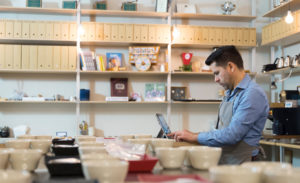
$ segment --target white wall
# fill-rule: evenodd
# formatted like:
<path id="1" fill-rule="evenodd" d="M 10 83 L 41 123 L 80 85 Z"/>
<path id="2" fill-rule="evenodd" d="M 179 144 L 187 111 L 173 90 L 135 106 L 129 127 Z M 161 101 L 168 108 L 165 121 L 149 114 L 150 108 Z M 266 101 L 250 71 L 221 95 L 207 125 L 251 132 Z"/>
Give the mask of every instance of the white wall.
<path id="1" fill-rule="evenodd" d="M 98 134 L 104 133 L 107 136 L 112 136 L 130 133 L 146 133 L 154 135 L 158 133 L 159 127 L 155 117 L 156 112 L 163 113 L 166 117 L 167 109 L 167 104 L 110 104 L 106 105 L 102 104 L 81 104 L 81 119 L 89 122 L 99 130 Z M 48 134 L 55 135 L 55 131 L 68 131 L 70 135 L 75 135 L 75 105 L 71 104 L 0 104 L 0 126 L 7 125 L 13 127 L 17 125 L 26 124 L 30 126 L 32 130 L 32 134 Z M 45 96 L 51 96 L 54 94 L 61 94 L 66 97 L 75 95 L 75 76 L 67 75 L 9 74 L 0 74 L 0 97 L 10 97 L 14 90 L 18 88 L 18 83 L 23 83 L 23 90 L 30 95 L 34 95 L 41 94 Z M 207 105 L 189 104 L 172 104 L 171 130 L 177 130 L 185 128 L 195 131 L 206 131 L 211 129 L 215 124 L 218 106 L 214 104 Z M 173 86 L 188 86 L 190 89 L 188 93 L 189 97 L 201 99 L 217 99 L 220 86 L 214 83 L 212 76 L 172 76 Z M 81 81 L 81 88 L 88 88 L 92 89 L 92 99 L 101 99 L 110 94 L 109 76 L 95 75 L 82 76 Z M 112 17 L 100 17 L 92 18 L 84 15 L 83 21 L 113 22 L 167 24 L 167 19 Z M 76 17 L 72 16 L 56 15 L 44 15 L 5 13 L 0 13 L 0 18 L 11 19 L 42 20 L 54 20 L 75 21 Z M 167 82 L 167 76 L 129 76 L 129 86 L 130 90 L 144 94 L 144 82 Z M 204 60 L 212 50 L 208 49 L 195 49 L 177 48 L 172 50 L 172 60 L 174 68 L 180 66 L 182 61 L 179 56 L 182 52 L 190 51 L 195 55 L 194 59 L 200 59 Z M 220 0 L 214 0 L 207 2 L 194 0 L 190 0 L 190 2 L 196 3 L 198 12 L 204 13 L 221 14 L 220 4 L 224 1 Z M 208 21 L 193 20 L 189 21 L 173 20 L 173 24 L 213 25 L 211 26 L 238 26 L 249 27 L 250 23 L 232 22 Z M 92 50 L 99 54 L 105 55 L 106 52 L 120 52 L 124 54 L 125 62 L 128 62 L 128 47 L 108 47 L 104 46 L 92 47 L 85 46 L 82 48 Z M 255 72 L 260 73 L 263 64 L 269 63 L 269 48 L 258 48 L 256 56 Z M 236 14 L 251 15 L 250 0 L 234 0 L 238 7 L 232 14 Z M 251 69 L 251 55 L 249 50 L 240 50 L 245 63 L 246 69 Z M 266 91 L 269 92 L 269 78 L 258 74 L 257 80 Z M 138 8 L 154 12 L 154 0 L 143 0 L 144 4 Z M 259 18 L 266 10 L 266 3 L 257 0 L 257 11 Z M 43 0 L 47 7 L 60 7 L 62 2 L 53 0 Z M 108 0 L 108 7 L 111 9 L 119 9 L 121 0 Z M 260 34 L 261 28 L 268 20 L 258 18 L 256 25 Z M 17 6 L 25 6 L 24 0 L 12 0 L 10 4 Z M 160 57 L 160 61 L 164 61 L 164 50 L 167 48 L 162 48 Z M 83 0 L 83 7 L 88 7 L 88 0 Z M 0 2 L 0 5 L 9 4 L 7 0 Z"/>

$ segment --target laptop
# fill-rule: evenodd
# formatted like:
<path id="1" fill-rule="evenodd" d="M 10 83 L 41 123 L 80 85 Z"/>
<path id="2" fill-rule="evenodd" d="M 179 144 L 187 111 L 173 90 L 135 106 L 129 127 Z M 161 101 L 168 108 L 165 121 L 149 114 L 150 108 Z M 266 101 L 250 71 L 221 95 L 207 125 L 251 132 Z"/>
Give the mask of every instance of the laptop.
<path id="1" fill-rule="evenodd" d="M 156 116 L 160 126 L 161 126 L 161 129 L 157 137 L 160 138 L 165 138 L 163 137 L 172 138 L 167 136 L 166 135 L 170 133 L 171 133 L 171 131 L 165 119 L 162 114 L 158 113 L 156 113 Z"/>

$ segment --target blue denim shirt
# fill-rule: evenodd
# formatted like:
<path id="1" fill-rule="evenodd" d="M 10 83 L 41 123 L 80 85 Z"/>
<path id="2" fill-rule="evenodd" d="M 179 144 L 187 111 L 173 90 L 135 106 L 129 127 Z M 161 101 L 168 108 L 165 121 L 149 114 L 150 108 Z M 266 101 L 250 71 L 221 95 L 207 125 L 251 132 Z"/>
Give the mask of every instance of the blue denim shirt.
<path id="1" fill-rule="evenodd" d="M 269 107 L 268 100 L 264 91 L 255 82 L 251 80 L 250 76 L 247 73 L 246 75 L 233 91 L 227 90 L 225 100 L 228 101 L 232 101 L 237 93 L 237 96 L 234 102 L 233 107 L 233 113 L 231 121 L 228 127 L 221 129 L 208 132 L 200 133 L 198 136 L 198 142 L 203 145 L 212 146 L 218 147 L 228 145 L 232 145 L 242 140 L 248 144 L 252 146 L 259 147 L 259 141 L 261 137 L 262 133 L 269 111 Z M 256 155 L 258 151 L 254 151 L 253 155 Z M 238 94 L 237 90 L 241 90 Z"/>

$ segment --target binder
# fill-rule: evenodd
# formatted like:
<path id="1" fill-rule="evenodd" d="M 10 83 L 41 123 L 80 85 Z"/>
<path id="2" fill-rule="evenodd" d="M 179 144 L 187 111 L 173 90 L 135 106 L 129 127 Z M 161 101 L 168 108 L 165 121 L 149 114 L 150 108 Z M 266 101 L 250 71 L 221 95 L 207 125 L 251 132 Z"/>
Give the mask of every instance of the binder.
<path id="1" fill-rule="evenodd" d="M 38 46 L 34 46 L 33 45 L 29 46 L 29 69 L 32 70 L 37 70 L 38 68 Z"/>
<path id="2" fill-rule="evenodd" d="M 46 25 L 46 32 L 45 39 L 49 40 L 53 40 L 54 38 L 54 27 L 53 22 L 47 22 Z"/>
<path id="3" fill-rule="evenodd" d="M 1 44 L 0 45 L 0 69 L 4 69 L 5 67 L 5 47 L 4 49 L 5 45 Z"/>
<path id="4" fill-rule="evenodd" d="M 4 68 L 7 69 L 13 69 L 13 53 L 14 55 L 13 50 L 13 45 L 5 45 L 4 49 L 5 51 L 5 55 L 4 53 L 5 57 L 5 64 Z"/>
<path id="5" fill-rule="evenodd" d="M 96 40 L 103 40 L 104 38 L 104 24 L 102 23 L 96 23 L 96 29 L 95 27 L 96 31 L 95 29 L 96 33 Z"/>
<path id="6" fill-rule="evenodd" d="M 127 42 L 132 42 L 133 40 L 133 35 L 134 29 L 133 28 L 133 24 L 126 24 L 125 27 L 126 38 L 125 38 Z"/>
<path id="7" fill-rule="evenodd" d="M 62 46 L 61 49 L 61 70 L 65 71 L 69 69 L 69 65 L 68 61 L 69 63 L 69 57 L 68 59 L 69 53 L 68 46 Z"/>
<path id="8" fill-rule="evenodd" d="M 13 38 L 14 36 L 13 28 L 14 22 L 15 21 L 10 20 L 6 20 L 5 27 L 5 33 L 6 33 L 5 37 L 8 38 Z"/>
<path id="9" fill-rule="evenodd" d="M 30 22 L 28 21 L 22 21 L 22 29 L 21 27 L 22 34 L 22 38 L 25 39 L 29 39 L 30 37 Z"/>
<path id="10" fill-rule="evenodd" d="M 60 70 L 61 68 L 61 46 L 54 46 L 53 49 L 53 59 L 52 57 L 53 61 L 53 69 L 56 70 Z"/>
<path id="11" fill-rule="evenodd" d="M 62 22 L 61 25 L 61 39 L 64 40 L 69 40 L 69 23 L 67 22 Z"/>
<path id="12" fill-rule="evenodd" d="M 110 41 L 111 39 L 111 24 L 105 23 L 104 26 L 104 40 L 106 41 Z"/>
<path id="13" fill-rule="evenodd" d="M 48 50 L 47 51 L 46 46 L 38 46 L 38 70 L 45 70 L 46 68 L 46 53 Z"/>
<path id="14" fill-rule="evenodd" d="M 41 21 L 36 23 L 38 23 L 38 38 L 39 40 L 43 40 L 46 39 L 46 23 Z"/>
<path id="15" fill-rule="evenodd" d="M 14 29 L 13 33 L 14 31 L 14 38 L 21 38 L 22 36 L 22 22 L 17 20 L 15 21 L 14 22 L 14 26 L 13 24 Z"/>
<path id="16" fill-rule="evenodd" d="M 149 35 L 148 36 L 149 42 L 154 42 L 152 43 L 156 42 L 156 25 L 149 25 L 149 34 L 148 32 Z"/>
<path id="17" fill-rule="evenodd" d="M 119 41 L 118 26 L 118 24 L 111 24 L 111 40 L 114 41 Z"/>
<path id="18" fill-rule="evenodd" d="M 94 41 L 96 37 L 95 32 L 95 23 L 94 22 L 90 22 L 88 25 L 88 38 L 86 38 L 90 41 Z"/>
<path id="19" fill-rule="evenodd" d="M 146 24 L 145 24 L 141 26 L 141 42 L 148 42 L 148 38 L 149 26 Z"/>
<path id="20" fill-rule="evenodd" d="M 121 42 L 125 41 L 126 36 L 125 25 L 126 24 L 119 24 L 118 27 L 119 37 L 119 41 L 123 41 Z"/>
<path id="21" fill-rule="evenodd" d="M 21 45 L 13 45 L 13 69 L 21 69 L 21 58 L 22 60 L 21 53 Z"/>
<path id="22" fill-rule="evenodd" d="M 61 40 L 61 23 L 57 22 L 54 22 L 53 25 L 53 36 L 54 40 Z"/>
<path id="23" fill-rule="evenodd" d="M 214 27 L 210 27 L 209 30 L 209 44 L 211 45 L 215 45 L 216 43 L 216 28 Z"/>
<path id="24" fill-rule="evenodd" d="M 135 24 L 134 27 L 134 40 L 133 38 L 134 42 L 141 42 L 141 33 L 142 25 Z"/>
<path id="25" fill-rule="evenodd" d="M 34 21 L 31 21 L 30 24 L 30 39 L 34 39 L 37 40 L 38 38 L 38 23 Z"/>
<path id="26" fill-rule="evenodd" d="M 21 56 L 22 60 L 21 61 L 21 68 L 26 70 L 29 69 L 30 55 L 30 46 L 26 45 L 22 45 L 21 47 L 22 51 Z"/>
<path id="27" fill-rule="evenodd" d="M 5 20 L 0 19 L 0 38 L 5 38 L 6 34 L 5 33 Z"/>
<path id="28" fill-rule="evenodd" d="M 77 56 L 77 48 L 74 46 L 69 46 L 68 53 L 68 57 L 69 61 L 68 62 L 69 66 L 69 70 L 76 70 Z"/>
<path id="29" fill-rule="evenodd" d="M 70 40 L 76 41 L 77 39 L 77 24 L 75 23 L 70 23 L 69 27 L 70 25 L 70 34 L 69 37 L 70 35 Z"/>
<path id="30" fill-rule="evenodd" d="M 44 46 L 46 51 L 45 56 L 45 67 L 43 67 L 47 70 L 53 70 L 53 46 Z"/>

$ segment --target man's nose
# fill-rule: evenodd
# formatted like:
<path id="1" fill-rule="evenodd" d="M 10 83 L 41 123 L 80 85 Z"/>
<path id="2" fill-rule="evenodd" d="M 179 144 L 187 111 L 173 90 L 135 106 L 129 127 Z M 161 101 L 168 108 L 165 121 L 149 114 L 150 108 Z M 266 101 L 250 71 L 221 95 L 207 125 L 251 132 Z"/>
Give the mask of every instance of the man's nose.
<path id="1" fill-rule="evenodd" d="M 220 81 L 219 77 L 215 76 L 215 82 L 219 83 L 218 82 Z"/>

